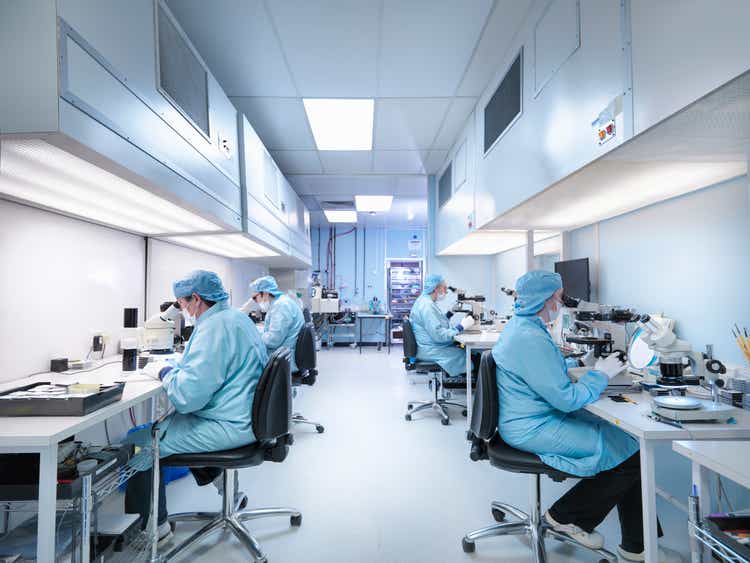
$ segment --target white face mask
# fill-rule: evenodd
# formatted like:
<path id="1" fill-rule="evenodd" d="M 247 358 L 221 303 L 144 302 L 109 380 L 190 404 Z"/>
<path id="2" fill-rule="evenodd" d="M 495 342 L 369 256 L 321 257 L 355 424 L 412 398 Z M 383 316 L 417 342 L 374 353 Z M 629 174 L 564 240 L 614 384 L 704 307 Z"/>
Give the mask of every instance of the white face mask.
<path id="1" fill-rule="evenodd" d="M 266 301 L 262 301 L 259 303 L 259 307 L 262 312 L 267 312 L 270 306 L 270 302 Z"/>
<path id="2" fill-rule="evenodd" d="M 186 304 L 181 310 L 184 320 L 187 325 L 194 325 L 196 320 L 196 317 L 189 312 L 188 309 L 188 305 Z"/>

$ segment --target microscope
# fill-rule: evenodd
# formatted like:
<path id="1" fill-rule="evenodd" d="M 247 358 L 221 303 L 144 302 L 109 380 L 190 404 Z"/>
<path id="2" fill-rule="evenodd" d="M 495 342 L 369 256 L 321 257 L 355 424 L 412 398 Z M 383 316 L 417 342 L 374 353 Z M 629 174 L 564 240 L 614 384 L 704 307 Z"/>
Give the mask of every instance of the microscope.
<path id="1" fill-rule="evenodd" d="M 448 289 L 457 295 L 457 300 L 451 311 L 455 313 L 461 312 L 471 316 L 477 321 L 473 326 L 465 330 L 468 332 L 481 332 L 481 325 L 487 325 L 492 324 L 496 314 L 494 310 L 486 311 L 485 306 L 486 298 L 482 295 L 468 296 L 464 290 L 450 287 Z"/>
<path id="2" fill-rule="evenodd" d="M 180 320 L 182 314 L 178 302 L 163 302 L 160 307 L 160 312 L 147 320 L 144 325 L 143 340 L 143 349 L 158 354 L 168 354 L 174 352 L 175 336 L 175 330 Z"/>
<path id="3" fill-rule="evenodd" d="M 627 349 L 628 340 L 627 333 L 624 327 L 627 323 L 637 322 L 640 318 L 638 314 L 629 309 L 593 303 L 563 295 L 563 311 L 553 327 L 553 335 L 561 345 L 571 344 L 575 347 L 569 351 L 573 357 L 581 354 L 580 348 L 593 349 L 595 357 L 607 356 L 615 351 Z"/>
<path id="4" fill-rule="evenodd" d="M 718 387 L 723 386 L 723 381 L 716 376 L 726 373 L 726 368 L 720 361 L 713 358 L 710 346 L 706 354 L 693 351 L 689 342 L 677 338 L 675 334 L 667 325 L 657 322 L 648 315 L 643 315 L 640 319 L 638 325 L 641 330 L 640 337 L 656 354 L 661 376 L 656 383 L 663 386 L 698 385 L 702 378 L 711 384 L 712 396 L 718 397 Z M 685 370 L 689 365 L 692 375 L 685 374 Z"/>

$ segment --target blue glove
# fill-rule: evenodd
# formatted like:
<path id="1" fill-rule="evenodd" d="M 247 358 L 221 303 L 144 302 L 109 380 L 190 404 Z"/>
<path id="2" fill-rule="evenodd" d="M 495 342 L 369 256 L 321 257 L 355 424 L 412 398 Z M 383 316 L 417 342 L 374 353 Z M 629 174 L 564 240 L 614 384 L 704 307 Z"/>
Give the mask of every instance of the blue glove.
<path id="1" fill-rule="evenodd" d="M 159 379 L 163 381 L 164 377 L 174 368 L 170 365 L 163 368 L 159 371 L 158 375 Z"/>
<path id="2" fill-rule="evenodd" d="M 152 442 L 151 431 L 152 423 L 148 423 L 132 428 L 121 443 L 124 445 L 131 445 L 143 448 L 146 447 L 150 447 Z"/>
<path id="3" fill-rule="evenodd" d="M 459 324 L 455 327 L 459 333 L 463 331 L 464 331 L 464 329 L 463 325 Z"/>

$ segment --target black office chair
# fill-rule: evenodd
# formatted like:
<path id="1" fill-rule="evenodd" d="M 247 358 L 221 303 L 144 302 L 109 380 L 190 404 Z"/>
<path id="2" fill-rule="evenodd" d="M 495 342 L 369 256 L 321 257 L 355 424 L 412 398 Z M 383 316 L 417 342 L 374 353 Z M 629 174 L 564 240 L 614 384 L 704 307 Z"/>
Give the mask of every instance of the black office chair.
<path id="1" fill-rule="evenodd" d="M 290 433 L 291 399 L 290 355 L 289 348 L 283 347 L 274 352 L 263 372 L 257 386 L 252 406 L 252 425 L 257 442 L 243 447 L 223 451 L 177 454 L 161 459 L 161 466 L 177 466 L 194 468 L 217 467 L 223 469 L 223 495 L 221 512 L 197 512 L 173 514 L 168 517 L 170 523 L 181 521 L 204 521 L 208 523 L 165 555 L 164 560 L 169 561 L 182 554 L 206 536 L 218 530 L 226 529 L 232 532 L 258 562 L 265 562 L 266 558 L 257 541 L 244 526 L 242 522 L 253 519 L 277 516 L 289 516 L 291 525 L 297 527 L 301 525 L 302 514 L 293 508 L 271 508 L 238 510 L 235 504 L 235 476 L 238 469 L 260 465 L 265 461 L 284 462 L 293 439 Z"/>
<path id="2" fill-rule="evenodd" d="M 528 514 L 513 506 L 497 501 L 491 503 L 492 516 L 498 523 L 466 534 L 461 542 L 465 553 L 475 552 L 475 540 L 487 537 L 507 535 L 525 535 L 529 537 L 535 563 L 547 562 L 544 538 L 548 536 L 565 543 L 591 551 L 602 557 L 601 562 L 617 562 L 617 556 L 604 549 L 592 549 L 577 542 L 571 538 L 552 529 L 542 518 L 540 490 L 541 475 L 546 475 L 558 483 L 568 478 L 578 478 L 545 465 L 537 455 L 513 448 L 502 440 L 498 432 L 499 404 L 496 376 L 496 366 L 491 351 L 485 351 L 481 358 L 478 381 L 475 393 L 471 421 L 470 438 L 472 442 L 470 457 L 472 461 L 489 460 L 492 466 L 507 471 L 531 475 L 530 484 L 531 507 Z M 509 514 L 514 520 L 505 521 Z"/>
<path id="3" fill-rule="evenodd" d="M 297 387 L 304 385 L 313 386 L 317 379 L 315 340 L 315 333 L 312 323 L 308 322 L 303 327 L 298 334 L 295 351 L 295 360 L 297 367 L 297 371 L 292 374 L 292 386 Z M 298 412 L 293 412 L 291 420 L 296 424 L 306 424 L 315 426 L 317 433 L 323 433 L 325 429 L 323 425 L 317 422 L 311 421 Z"/>
<path id="4" fill-rule="evenodd" d="M 467 416 L 466 406 L 439 396 L 443 387 L 443 379 L 445 372 L 437 363 L 417 360 L 417 344 L 412 327 L 409 320 L 405 318 L 402 323 L 403 338 L 404 362 L 407 371 L 415 371 L 419 373 L 426 373 L 431 377 L 430 384 L 434 393 L 434 399 L 430 401 L 411 401 L 407 403 L 407 412 L 404 417 L 408 421 L 412 421 L 412 415 L 423 410 L 431 409 L 440 414 L 442 425 L 447 425 L 451 422 L 446 407 L 450 405 L 462 408 L 462 415 Z"/>

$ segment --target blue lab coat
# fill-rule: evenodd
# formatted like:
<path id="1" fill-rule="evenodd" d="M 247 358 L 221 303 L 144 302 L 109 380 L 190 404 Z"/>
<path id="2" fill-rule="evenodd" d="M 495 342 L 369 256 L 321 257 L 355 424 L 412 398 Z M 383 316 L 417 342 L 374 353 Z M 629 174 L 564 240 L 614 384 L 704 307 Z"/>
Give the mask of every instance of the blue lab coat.
<path id="1" fill-rule="evenodd" d="M 493 357 L 497 365 L 496 374 L 499 397 L 499 431 L 502 438 L 513 447 L 537 454 L 545 464 L 562 471 L 579 476 L 591 476 L 616 466 L 639 450 L 637 439 L 580 408 L 597 400 L 609 383 L 606 374 L 592 370 L 583 375 L 576 383 L 572 383 L 567 374 L 568 365 L 538 315 L 522 316 L 516 315 L 508 323 L 492 351 Z"/>
<path id="2" fill-rule="evenodd" d="M 274 298 L 266 315 L 262 339 L 266 346 L 269 354 L 273 353 L 278 347 L 285 346 L 291 350 L 291 372 L 297 371 L 295 359 L 295 351 L 297 338 L 305 323 L 302 310 L 296 302 L 284 293 Z"/>
<path id="3" fill-rule="evenodd" d="M 466 373 L 466 358 L 465 351 L 455 345 L 454 336 L 458 333 L 458 329 L 451 327 L 446 316 L 428 294 L 423 293 L 414 303 L 409 316 L 417 343 L 417 356 L 419 360 L 434 362 L 440 365 L 449 375 L 454 376 Z"/>
<path id="4" fill-rule="evenodd" d="M 163 387 L 176 412 L 162 423 L 160 450 L 161 458 L 178 453 L 219 451 L 249 444 L 256 440 L 252 429 L 251 410 L 256 387 L 268 359 L 268 354 L 257 330 L 247 315 L 229 307 L 226 300 L 216 303 L 197 319 L 194 330 L 176 367 L 164 376 Z"/>

